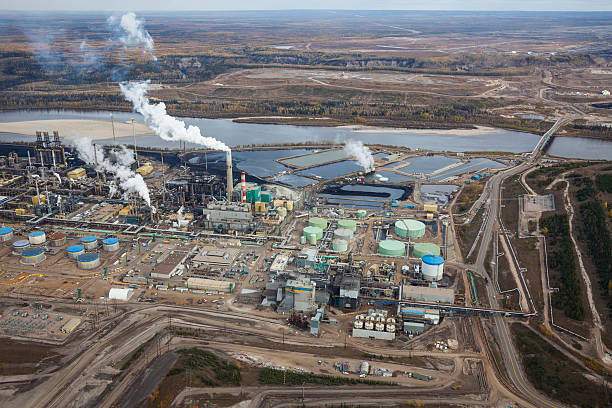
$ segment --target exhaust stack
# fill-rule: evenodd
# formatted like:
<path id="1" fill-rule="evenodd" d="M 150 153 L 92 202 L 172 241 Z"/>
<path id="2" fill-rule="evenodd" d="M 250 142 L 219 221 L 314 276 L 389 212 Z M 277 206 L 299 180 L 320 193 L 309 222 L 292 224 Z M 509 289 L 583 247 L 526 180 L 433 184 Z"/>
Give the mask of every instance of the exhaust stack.
<path id="1" fill-rule="evenodd" d="M 226 167 L 227 175 L 226 173 L 227 185 L 227 199 L 230 203 L 232 201 L 233 183 L 232 159 L 230 149 L 226 153 Z"/>
<path id="2" fill-rule="evenodd" d="M 241 183 L 242 199 L 242 203 L 246 203 L 247 202 L 246 195 L 246 184 L 245 173 L 246 172 L 242 171 L 241 176 Z"/>

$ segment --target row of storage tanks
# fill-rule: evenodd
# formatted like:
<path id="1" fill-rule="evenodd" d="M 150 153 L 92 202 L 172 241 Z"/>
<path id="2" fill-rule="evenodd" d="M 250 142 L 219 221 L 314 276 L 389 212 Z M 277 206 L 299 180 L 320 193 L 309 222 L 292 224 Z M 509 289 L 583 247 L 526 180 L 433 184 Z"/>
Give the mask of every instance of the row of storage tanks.
<path id="1" fill-rule="evenodd" d="M 378 249 L 378 253 L 382 255 L 395 256 L 406 256 L 406 244 L 400 241 L 391 239 L 387 239 L 379 242 Z M 414 258 L 421 258 L 427 255 L 441 255 L 441 250 L 438 245 L 431 243 L 414 243 L 412 253 Z"/>
<path id="2" fill-rule="evenodd" d="M 20 255 L 23 263 L 32 264 L 37 264 L 41 262 L 45 259 L 45 249 L 38 246 L 47 243 L 47 237 L 44 231 L 33 231 L 28 236 L 28 240 L 17 240 L 12 245 L 14 253 Z M 82 269 L 92 269 L 100 265 L 100 260 L 99 255 L 95 252 L 86 252 L 86 250 L 94 250 L 98 248 L 98 237 L 94 235 L 82 237 L 80 245 L 73 245 L 67 248 L 68 257 L 77 260 L 78 267 Z M 59 232 L 54 232 L 49 235 L 48 239 L 52 246 L 56 247 L 60 247 L 66 244 L 67 239 L 66 234 Z M 119 250 L 119 240 L 113 236 L 102 240 L 104 251 L 113 252 Z M 5 242 L 11 240 L 14 235 L 12 228 L 8 227 L 0 227 L 0 242 Z"/>
<path id="3" fill-rule="evenodd" d="M 373 316 L 357 315 L 354 322 L 354 328 L 358 329 L 373 330 L 380 331 L 395 332 L 396 328 L 396 320 L 391 317 L 385 318 L 387 317 L 379 316 L 375 317 Z"/>
<path id="4" fill-rule="evenodd" d="M 332 241 L 332 247 L 335 252 L 347 252 L 349 244 L 353 238 L 354 233 L 357 229 L 357 225 L 356 221 L 348 219 L 342 219 L 338 221 L 338 228 L 334 231 L 334 235 Z M 301 238 L 301 244 L 308 243 L 312 245 L 316 245 L 317 241 L 323 237 L 323 232 L 328 226 L 328 222 L 326 219 L 318 217 L 313 217 L 309 219 L 308 226 L 304 228 L 302 237 Z"/>

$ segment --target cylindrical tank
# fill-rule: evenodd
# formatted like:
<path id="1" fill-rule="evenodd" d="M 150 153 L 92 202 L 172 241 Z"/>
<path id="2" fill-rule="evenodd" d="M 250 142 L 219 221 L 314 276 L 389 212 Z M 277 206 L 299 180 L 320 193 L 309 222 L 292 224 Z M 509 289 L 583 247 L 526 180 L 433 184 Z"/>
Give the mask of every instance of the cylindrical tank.
<path id="1" fill-rule="evenodd" d="M 395 222 L 395 234 L 402 238 L 408 238 L 415 239 L 422 238 L 425 233 L 425 224 L 419 221 L 415 220 L 408 219 L 406 220 L 399 220 Z"/>
<path id="2" fill-rule="evenodd" d="M 431 243 L 415 243 L 413 249 L 413 257 L 417 258 L 421 258 L 427 255 L 435 255 L 440 256 L 440 248 L 438 245 Z"/>
<path id="3" fill-rule="evenodd" d="M 389 332 L 395 332 L 396 329 L 395 324 L 396 323 L 387 323 L 386 326 L 386 331 Z"/>
<path id="4" fill-rule="evenodd" d="M 84 237 L 81 239 L 81 243 L 86 250 L 89 250 L 97 248 L 98 242 L 97 243 L 98 238 L 94 234 L 89 236 Z"/>
<path id="5" fill-rule="evenodd" d="M 12 246 L 13 246 L 13 251 L 18 254 L 22 254 L 20 253 L 25 249 L 30 247 L 30 242 L 26 240 L 19 240 L 15 242 L 14 242 Z"/>
<path id="6" fill-rule="evenodd" d="M 351 230 L 352 232 L 356 231 L 357 224 L 356 221 L 348 219 L 342 219 L 338 221 L 338 228 L 340 229 L 344 229 Z"/>
<path id="7" fill-rule="evenodd" d="M 366 321 L 364 326 L 366 330 L 373 330 L 374 328 L 374 322 L 370 321 Z"/>
<path id="8" fill-rule="evenodd" d="M 285 218 L 287 215 L 287 209 L 284 207 L 279 207 L 277 210 L 278 215 L 282 218 Z"/>
<path id="9" fill-rule="evenodd" d="M 354 323 L 354 328 L 358 329 L 362 329 L 364 324 L 364 322 L 360 320 L 355 320 Z"/>
<path id="10" fill-rule="evenodd" d="M 334 231 L 334 238 L 337 239 L 346 240 L 344 241 L 350 242 L 353 238 L 353 231 L 349 229 L 339 228 Z"/>
<path id="11" fill-rule="evenodd" d="M 100 264 L 100 259 L 97 253 L 91 252 L 93 253 L 86 253 L 82 254 L 77 257 L 77 264 L 79 269 L 92 269 L 98 267 Z"/>
<path id="12" fill-rule="evenodd" d="M 303 234 L 300 238 L 300 244 L 304 245 L 305 243 L 306 245 L 306 238 Z"/>
<path id="13" fill-rule="evenodd" d="M 388 323 L 386 324 L 395 324 L 396 322 L 395 318 L 389 317 L 391 318 L 388 318 L 386 322 Z"/>
<path id="14" fill-rule="evenodd" d="M 421 268 L 423 279 L 427 281 L 438 281 L 442 279 L 443 275 L 444 260 L 441 256 L 433 255 L 426 255 L 422 257 Z"/>
<path id="15" fill-rule="evenodd" d="M 369 374 L 369 371 L 370 367 L 368 362 L 364 361 L 360 364 L 360 374 Z"/>
<path id="16" fill-rule="evenodd" d="M 21 261 L 26 264 L 37 264 L 45 260 L 44 248 L 34 248 L 26 248 L 21 251 Z"/>
<path id="17" fill-rule="evenodd" d="M 54 247 L 60 247 L 66 244 L 66 234 L 65 234 L 61 232 L 55 232 L 50 234 L 49 238 L 51 242 Z"/>
<path id="18" fill-rule="evenodd" d="M 9 227 L 4 227 L 0 228 L 0 242 L 3 242 L 11 240 L 13 237 L 13 229 Z"/>
<path id="19" fill-rule="evenodd" d="M 317 238 L 317 239 L 321 239 L 323 236 L 323 231 L 320 227 L 308 226 L 304 228 L 303 233 L 308 239 L 308 234 L 315 234 Z"/>
<path id="20" fill-rule="evenodd" d="M 306 237 L 308 241 L 308 243 L 312 245 L 316 245 L 317 241 L 317 237 L 315 233 L 308 233 Z"/>
<path id="21" fill-rule="evenodd" d="M 385 329 L 385 324 L 381 322 L 377 322 L 379 323 L 376 323 L 376 330 L 379 331 L 384 331 Z"/>
<path id="22" fill-rule="evenodd" d="M 357 211 L 357 214 L 359 218 L 365 218 L 367 214 L 367 211 L 363 209 L 361 209 Z"/>
<path id="23" fill-rule="evenodd" d="M 346 252 L 348 249 L 348 242 L 342 239 L 335 239 L 333 240 L 332 241 L 332 245 L 333 251 L 338 252 Z"/>
<path id="24" fill-rule="evenodd" d="M 404 256 L 406 251 L 404 243 L 396 240 L 384 240 L 379 243 L 378 252 L 380 254 L 394 256 Z"/>
<path id="25" fill-rule="evenodd" d="M 356 318 L 359 320 L 364 321 L 365 319 L 365 315 L 360 314 L 359 316 L 358 314 Z"/>
<path id="26" fill-rule="evenodd" d="M 46 240 L 46 236 L 44 232 L 45 231 L 34 231 L 29 234 L 28 237 L 30 244 L 34 245 L 38 245 L 43 244 Z"/>
<path id="27" fill-rule="evenodd" d="M 309 219 L 308 224 L 310 226 L 321 228 L 323 230 L 327 228 L 328 223 L 326 219 L 318 217 L 313 217 Z"/>
<path id="28" fill-rule="evenodd" d="M 84 249 L 82 245 L 73 245 L 67 248 L 67 250 L 68 256 L 73 259 L 77 259 L 80 255 L 84 254 Z"/>
<path id="29" fill-rule="evenodd" d="M 119 250 L 119 241 L 118 239 L 114 237 L 110 237 L 103 240 L 103 247 L 104 251 L 113 252 Z"/>

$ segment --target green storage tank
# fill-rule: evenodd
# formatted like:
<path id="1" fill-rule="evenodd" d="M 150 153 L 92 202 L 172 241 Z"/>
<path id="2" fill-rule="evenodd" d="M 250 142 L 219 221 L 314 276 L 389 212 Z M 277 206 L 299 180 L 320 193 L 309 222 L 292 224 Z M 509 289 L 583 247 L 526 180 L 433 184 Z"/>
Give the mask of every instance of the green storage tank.
<path id="1" fill-rule="evenodd" d="M 260 194 L 260 201 L 263 202 L 271 202 L 272 198 L 272 196 L 271 192 L 266 191 L 262 191 Z"/>
<path id="2" fill-rule="evenodd" d="M 309 244 L 314 245 L 316 245 L 317 241 L 317 237 L 315 233 L 309 233 L 306 235 L 307 241 L 308 239 Z"/>
<path id="3" fill-rule="evenodd" d="M 332 241 L 332 245 L 333 251 L 338 252 L 346 252 L 348 249 L 348 245 L 347 241 L 340 239 L 335 239 Z"/>
<path id="4" fill-rule="evenodd" d="M 356 221 L 347 219 L 342 219 L 338 221 L 338 228 L 343 229 L 348 229 L 352 231 L 356 231 L 357 226 Z"/>
<path id="5" fill-rule="evenodd" d="M 404 256 L 406 252 L 405 245 L 404 243 L 396 240 L 384 240 L 379 243 L 378 252 L 379 254 L 393 256 Z"/>
<path id="6" fill-rule="evenodd" d="M 425 224 L 419 221 L 415 220 L 408 219 L 406 220 L 399 220 L 395 222 L 395 234 L 402 238 L 408 238 L 415 239 L 422 238 L 425 234 Z"/>
<path id="7" fill-rule="evenodd" d="M 317 227 L 323 230 L 327 229 L 328 224 L 327 220 L 323 218 L 317 217 L 311 217 L 308 222 L 309 226 Z"/>
<path id="8" fill-rule="evenodd" d="M 312 226 L 308 226 L 303 229 L 303 234 L 308 240 L 309 234 L 313 234 L 315 235 L 317 239 L 321 239 L 323 235 L 323 231 L 320 227 Z"/>
<path id="9" fill-rule="evenodd" d="M 413 257 L 417 258 L 421 258 L 426 255 L 430 255 L 439 256 L 441 253 L 440 248 L 438 245 L 431 243 L 415 243 L 413 249 Z"/>

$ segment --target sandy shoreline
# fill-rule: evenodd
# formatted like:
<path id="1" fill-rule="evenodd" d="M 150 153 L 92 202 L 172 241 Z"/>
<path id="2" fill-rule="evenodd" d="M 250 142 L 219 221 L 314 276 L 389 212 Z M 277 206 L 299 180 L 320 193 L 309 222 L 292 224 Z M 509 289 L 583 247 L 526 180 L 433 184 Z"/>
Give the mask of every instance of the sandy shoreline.
<path id="1" fill-rule="evenodd" d="M 423 129 L 401 128 L 390 128 L 374 127 L 359 125 L 346 125 L 337 127 L 340 128 L 350 129 L 355 133 L 390 133 L 413 134 L 438 134 L 460 136 L 467 136 L 494 133 L 497 129 L 491 127 L 481 126 L 475 126 L 475 129 Z"/>
<path id="2" fill-rule="evenodd" d="M 112 125 L 110 121 L 81 119 L 54 119 L 52 120 L 41 120 L 14 122 L 4 122 L 0 123 L 0 132 L 35 136 L 37 130 L 46 131 L 50 133 L 55 130 L 59 131 L 60 137 L 72 140 L 79 137 L 90 137 L 95 140 L 106 139 L 113 139 Z M 130 122 L 114 121 L 115 134 L 117 138 L 132 137 L 132 125 Z M 136 136 L 150 135 L 154 134 L 146 125 L 136 122 L 134 126 Z"/>

